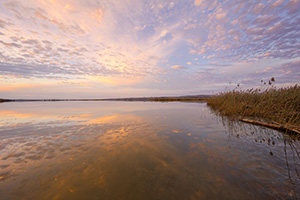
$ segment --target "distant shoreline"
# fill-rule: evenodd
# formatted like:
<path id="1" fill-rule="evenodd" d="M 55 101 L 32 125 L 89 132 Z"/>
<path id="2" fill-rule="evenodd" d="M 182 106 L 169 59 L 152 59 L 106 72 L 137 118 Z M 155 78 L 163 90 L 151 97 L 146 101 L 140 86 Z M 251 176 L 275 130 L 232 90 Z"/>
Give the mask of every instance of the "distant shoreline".
<path id="1" fill-rule="evenodd" d="M 214 96 L 212 95 L 191 95 L 189 96 L 169 97 L 138 97 L 120 98 L 116 98 L 96 99 L 0 99 L 0 103 L 9 102 L 38 102 L 53 101 L 51 102 L 58 101 L 131 101 L 158 102 L 172 102 L 176 101 L 185 102 L 193 102 L 206 101 L 210 98 Z"/>

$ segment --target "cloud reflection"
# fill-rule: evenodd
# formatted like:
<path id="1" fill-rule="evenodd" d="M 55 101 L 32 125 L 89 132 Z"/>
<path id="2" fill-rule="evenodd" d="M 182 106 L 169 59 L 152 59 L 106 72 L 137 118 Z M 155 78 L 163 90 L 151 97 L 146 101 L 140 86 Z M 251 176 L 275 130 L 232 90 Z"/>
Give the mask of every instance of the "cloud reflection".
<path id="1" fill-rule="evenodd" d="M 84 102 L 50 102 L 36 103 L 16 103 L 14 107 L 3 111 L 1 121 L 9 121 L 18 125 L 19 121 L 10 118 L 24 119 L 32 122 L 23 124 L 21 128 L 7 130 L 5 125 L 0 127 L 0 193 L 2 198 L 7 199 L 21 197 L 27 199 L 68 199 L 96 198 L 119 199 L 191 199 L 203 198 L 208 199 L 221 197 L 245 199 L 249 197 L 247 191 L 253 191 L 253 186 L 264 190 L 250 195 L 262 194 L 269 196 L 290 197 L 289 193 L 292 189 L 286 175 L 283 146 L 283 135 L 278 132 L 266 135 L 258 127 L 253 135 L 250 125 L 245 124 L 245 129 L 240 129 L 239 125 L 236 131 L 239 136 L 227 133 L 229 129 L 222 125 L 214 114 L 209 112 L 205 104 L 190 104 L 174 103 L 170 104 L 146 103 L 131 103 L 129 107 L 127 102 L 100 102 L 88 104 Z M 255 137 L 274 137 L 276 145 L 255 142 Z M 46 123 L 42 123 L 42 116 L 46 116 Z M 291 149 L 287 149 L 288 155 L 292 156 Z M 269 148 L 274 152 L 273 157 L 269 153 Z M 65 120 L 71 123 L 60 123 Z M 44 107 L 42 112 L 40 106 Z"/>

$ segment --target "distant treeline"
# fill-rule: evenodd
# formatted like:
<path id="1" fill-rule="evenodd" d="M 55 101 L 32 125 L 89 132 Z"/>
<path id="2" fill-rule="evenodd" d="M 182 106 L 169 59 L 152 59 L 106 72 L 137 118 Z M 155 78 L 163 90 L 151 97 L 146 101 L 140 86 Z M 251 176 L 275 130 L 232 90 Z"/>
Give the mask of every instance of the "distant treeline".
<path id="1" fill-rule="evenodd" d="M 214 95 L 189 95 L 189 96 L 169 97 L 136 97 L 122 98 L 118 98 L 98 99 L 15 99 L 11 100 L 7 99 L 0 99 L 0 102 L 30 102 L 49 101 L 164 101 L 162 102 L 171 101 L 206 101 L 207 99 L 212 97 Z"/>
<path id="2" fill-rule="evenodd" d="M 0 103 L 5 102 L 13 101 L 14 100 L 4 99 L 0 99 Z"/>

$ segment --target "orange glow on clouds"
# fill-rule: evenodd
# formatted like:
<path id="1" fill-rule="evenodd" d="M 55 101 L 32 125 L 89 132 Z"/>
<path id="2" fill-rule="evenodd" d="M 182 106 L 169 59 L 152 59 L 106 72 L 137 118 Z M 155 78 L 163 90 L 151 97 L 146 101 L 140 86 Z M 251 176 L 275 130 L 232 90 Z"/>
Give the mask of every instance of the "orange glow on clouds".
<path id="1" fill-rule="evenodd" d="M 8 91 L 19 90 L 29 88 L 27 89 L 31 88 L 40 87 L 37 85 L 24 83 L 20 83 L 18 84 L 6 86 L 0 86 L 0 91 Z"/>
<path id="2" fill-rule="evenodd" d="M 104 11 L 103 13 L 103 9 L 95 9 L 95 11 L 90 14 L 94 17 L 95 17 L 98 22 L 101 23 L 103 17 Z"/>
<path id="3" fill-rule="evenodd" d="M 121 85 L 125 86 L 132 85 L 136 84 L 142 81 L 142 77 L 141 76 L 125 77 L 108 77 L 96 76 L 91 78 L 92 82 L 93 81 L 99 82 L 105 85 L 121 86 Z"/>
<path id="4" fill-rule="evenodd" d="M 166 0 L 157 1 L 129 0 L 75 0 L 6 0 L 0 2 L 0 50 L 0 98 L 7 98 L 45 98 L 50 97 L 65 98 L 79 96 L 83 98 L 138 96 L 146 94 L 150 96 L 164 95 L 207 94 L 220 92 L 232 81 L 239 82 L 248 88 L 257 86 L 260 80 L 275 77 L 282 83 L 299 83 L 299 66 L 300 58 L 298 34 L 298 21 L 300 1 L 248 1 L 194 0 L 185 2 Z M 281 73 L 283 66 L 287 66 L 286 73 Z M 271 70 L 264 71 L 267 66 Z"/>

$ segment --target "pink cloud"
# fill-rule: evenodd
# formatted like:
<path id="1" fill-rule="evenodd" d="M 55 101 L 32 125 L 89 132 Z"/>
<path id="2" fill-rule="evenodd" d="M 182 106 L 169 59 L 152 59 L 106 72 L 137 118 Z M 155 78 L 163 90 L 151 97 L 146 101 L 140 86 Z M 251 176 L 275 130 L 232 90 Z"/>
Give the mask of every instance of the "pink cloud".
<path id="1" fill-rule="evenodd" d="M 171 67 L 171 68 L 176 69 L 184 69 L 185 67 L 178 65 L 174 65 L 172 66 Z"/>

